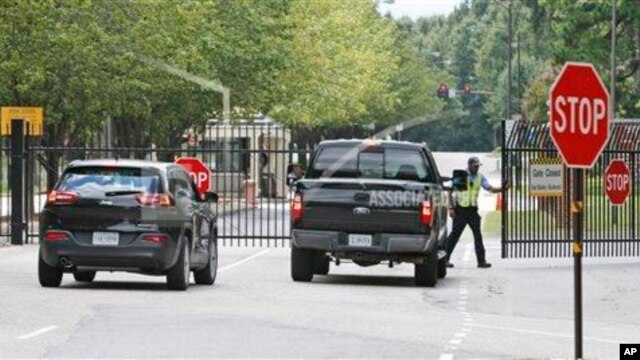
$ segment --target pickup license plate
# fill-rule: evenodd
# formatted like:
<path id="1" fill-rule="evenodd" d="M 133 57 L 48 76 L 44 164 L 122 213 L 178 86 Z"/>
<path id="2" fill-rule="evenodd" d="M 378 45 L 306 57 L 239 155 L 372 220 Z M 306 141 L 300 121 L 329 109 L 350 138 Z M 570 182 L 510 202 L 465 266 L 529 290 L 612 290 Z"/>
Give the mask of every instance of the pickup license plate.
<path id="1" fill-rule="evenodd" d="M 93 232 L 92 245 L 105 246 L 118 246 L 119 242 L 119 233 L 111 232 Z"/>
<path id="2" fill-rule="evenodd" d="M 353 246 L 368 247 L 372 246 L 372 235 L 358 234 L 349 234 L 348 238 L 349 242 L 349 246 Z"/>

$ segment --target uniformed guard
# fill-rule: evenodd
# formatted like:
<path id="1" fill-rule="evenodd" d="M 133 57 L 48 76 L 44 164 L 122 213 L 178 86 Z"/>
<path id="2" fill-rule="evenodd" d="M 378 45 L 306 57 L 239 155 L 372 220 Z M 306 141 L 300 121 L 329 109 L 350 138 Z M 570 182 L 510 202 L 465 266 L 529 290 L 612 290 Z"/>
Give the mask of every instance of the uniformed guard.
<path id="1" fill-rule="evenodd" d="M 454 189 L 450 203 L 449 213 L 453 220 L 453 229 L 447 240 L 447 252 L 449 259 L 463 231 L 468 223 L 472 230 L 474 238 L 474 243 L 478 266 L 480 268 L 490 268 L 491 264 L 486 261 L 485 252 L 481 231 L 481 218 L 478 212 L 478 198 L 481 187 L 493 193 L 499 193 L 503 189 L 492 187 L 486 177 L 478 171 L 481 164 L 479 158 L 474 156 L 468 159 L 467 180 L 467 188 L 463 191 Z M 452 263 L 448 262 L 447 267 L 453 267 Z"/>

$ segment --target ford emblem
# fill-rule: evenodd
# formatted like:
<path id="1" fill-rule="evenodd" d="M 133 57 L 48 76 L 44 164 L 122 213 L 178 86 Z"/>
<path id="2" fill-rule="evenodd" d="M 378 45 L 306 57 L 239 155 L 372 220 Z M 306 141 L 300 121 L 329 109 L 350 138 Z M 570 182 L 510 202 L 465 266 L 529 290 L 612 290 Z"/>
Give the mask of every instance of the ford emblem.
<path id="1" fill-rule="evenodd" d="M 353 209 L 353 213 L 356 215 L 369 215 L 371 211 L 369 208 L 363 207 L 357 207 Z"/>

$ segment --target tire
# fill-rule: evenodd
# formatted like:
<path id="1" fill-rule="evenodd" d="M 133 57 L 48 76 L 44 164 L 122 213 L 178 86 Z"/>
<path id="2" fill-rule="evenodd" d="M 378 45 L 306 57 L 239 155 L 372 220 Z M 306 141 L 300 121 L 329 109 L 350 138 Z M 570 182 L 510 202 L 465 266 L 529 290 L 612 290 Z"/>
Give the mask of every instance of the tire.
<path id="1" fill-rule="evenodd" d="M 314 259 L 316 254 L 313 250 L 303 249 L 299 249 L 292 246 L 291 255 L 291 276 L 294 281 L 305 282 L 309 282 L 312 280 L 314 273 Z"/>
<path id="2" fill-rule="evenodd" d="M 446 256 L 438 261 L 438 278 L 441 279 L 446 277 L 447 271 L 447 258 Z"/>
<path id="3" fill-rule="evenodd" d="M 190 266 L 189 245 L 189 241 L 185 238 L 182 243 L 182 248 L 179 255 L 175 265 L 169 270 L 166 276 L 167 278 L 167 285 L 170 290 L 176 290 L 183 291 L 187 289 L 189 285 Z"/>
<path id="4" fill-rule="evenodd" d="M 61 283 L 63 273 L 61 269 L 57 267 L 52 267 L 45 263 L 41 256 L 39 256 L 38 269 L 38 275 L 39 281 L 42 287 L 58 287 Z"/>
<path id="5" fill-rule="evenodd" d="M 323 252 L 318 252 L 314 258 L 314 266 L 313 273 L 319 275 L 326 275 L 329 273 L 330 269 L 330 258 Z"/>
<path id="6" fill-rule="evenodd" d="M 437 252 L 434 251 L 426 255 L 424 264 L 415 264 L 414 272 L 415 278 L 415 282 L 417 286 L 422 286 L 433 287 L 436 285 L 438 277 L 438 263 Z"/>
<path id="7" fill-rule="evenodd" d="M 200 270 L 194 271 L 194 275 L 195 283 L 199 285 L 213 285 L 215 282 L 217 274 L 218 262 L 218 256 L 217 239 L 213 232 L 210 236 L 209 247 L 209 259 L 206 267 Z"/>
<path id="8" fill-rule="evenodd" d="M 91 282 L 95 279 L 96 273 L 95 271 L 84 271 L 82 272 L 74 272 L 73 275 L 76 281 L 79 282 Z"/>

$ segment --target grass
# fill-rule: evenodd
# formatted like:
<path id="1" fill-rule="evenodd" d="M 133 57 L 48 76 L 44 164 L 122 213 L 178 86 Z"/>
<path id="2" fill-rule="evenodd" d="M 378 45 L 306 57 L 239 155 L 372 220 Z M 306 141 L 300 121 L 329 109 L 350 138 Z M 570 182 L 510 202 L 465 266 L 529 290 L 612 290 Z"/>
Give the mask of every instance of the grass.
<path id="1" fill-rule="evenodd" d="M 624 206 L 616 208 L 611 205 L 608 200 L 602 196 L 591 195 L 587 195 L 585 214 L 585 230 L 593 231 L 624 230 L 632 227 L 631 219 L 635 217 L 635 228 L 640 230 L 640 196 L 635 196 L 635 209 L 632 208 L 632 201 L 631 197 Z M 513 230 L 509 231 L 526 232 L 540 232 L 552 231 L 556 229 L 565 229 L 570 223 L 568 219 L 564 219 L 559 215 L 555 215 L 551 211 L 533 210 L 526 210 L 522 211 L 510 211 L 508 214 L 508 220 Z M 484 215 L 483 228 L 484 232 L 501 232 L 501 212 L 493 211 Z"/>

